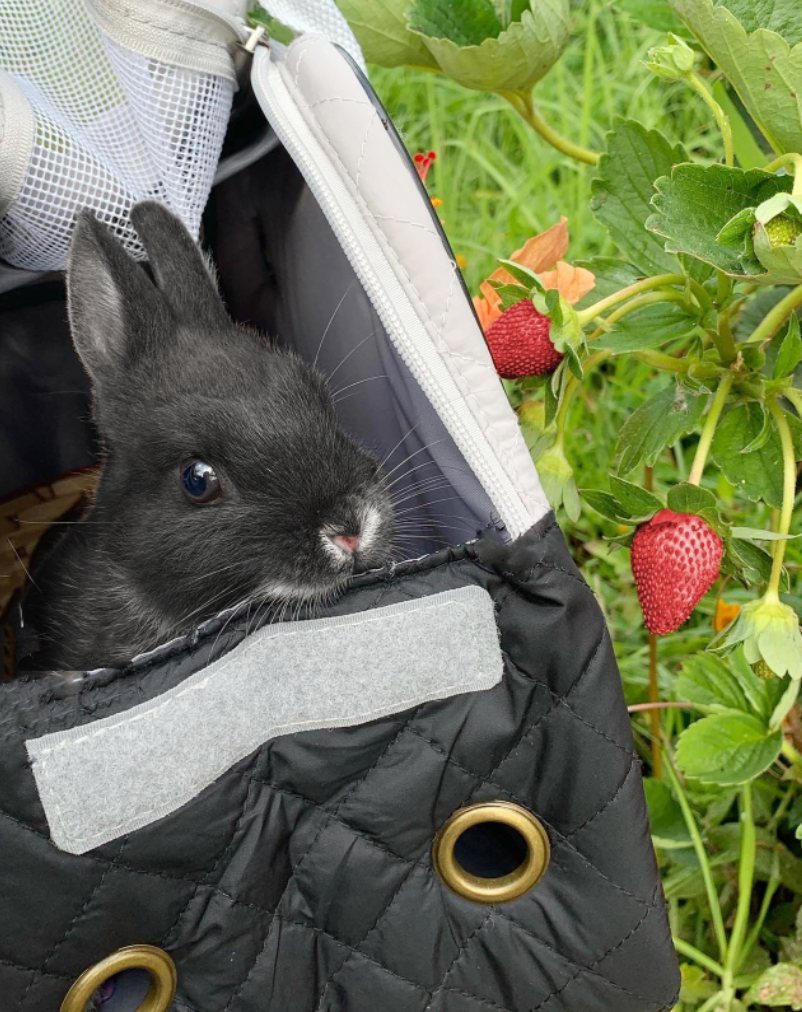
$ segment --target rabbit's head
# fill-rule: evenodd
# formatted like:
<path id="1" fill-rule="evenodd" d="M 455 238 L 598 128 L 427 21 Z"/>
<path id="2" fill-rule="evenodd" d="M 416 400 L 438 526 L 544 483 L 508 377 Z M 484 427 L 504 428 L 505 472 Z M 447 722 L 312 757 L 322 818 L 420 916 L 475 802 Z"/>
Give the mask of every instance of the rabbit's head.
<path id="1" fill-rule="evenodd" d="M 114 571 L 127 581 L 135 598 L 157 611 L 165 627 L 178 632 L 243 599 L 322 600 L 339 592 L 354 572 L 383 565 L 389 554 L 394 519 L 377 460 L 341 429 L 324 376 L 294 354 L 277 349 L 265 336 L 231 322 L 218 295 L 212 270 L 179 219 L 160 204 L 150 201 L 138 204 L 130 215 L 148 255 L 153 281 L 89 211 L 79 215 L 68 262 L 68 308 L 74 343 L 93 384 L 93 413 L 104 447 L 104 466 L 92 519 L 101 526 L 106 551 L 113 555 Z"/>

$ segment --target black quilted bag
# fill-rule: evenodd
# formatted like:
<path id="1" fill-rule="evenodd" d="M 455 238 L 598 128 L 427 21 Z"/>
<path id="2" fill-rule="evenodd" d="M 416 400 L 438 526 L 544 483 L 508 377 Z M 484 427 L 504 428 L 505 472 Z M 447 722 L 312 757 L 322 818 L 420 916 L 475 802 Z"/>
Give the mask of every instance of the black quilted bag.
<path id="1" fill-rule="evenodd" d="M 340 361 L 340 385 L 382 372 L 386 385 L 366 384 L 342 404 L 343 424 L 397 461 L 413 456 L 408 496 L 428 522 L 404 562 L 357 578 L 345 596 L 325 611 L 284 621 L 244 606 L 118 670 L 19 677 L 0 685 L 0 1012 L 166 1012 L 668 1012 L 677 1000 L 678 972 L 649 833 L 640 772 L 610 638 L 595 598 L 571 560 L 499 385 L 451 253 L 412 167 L 362 75 L 338 48 L 308 35 L 279 53 L 260 48 L 235 104 L 220 173 L 204 218 L 204 238 L 218 265 L 231 315 L 275 334 L 330 372 Z M 66 334 L 62 280 L 0 270 L 0 377 L 28 368 L 45 390 L 77 389 L 77 401 L 29 400 L 18 382 L 0 379 L 0 398 L 17 422 L 1 436 L 10 448 L 27 439 L 31 452 L 12 454 L 0 481 L 0 497 L 93 463 L 95 442 L 84 417 L 87 393 Z"/>

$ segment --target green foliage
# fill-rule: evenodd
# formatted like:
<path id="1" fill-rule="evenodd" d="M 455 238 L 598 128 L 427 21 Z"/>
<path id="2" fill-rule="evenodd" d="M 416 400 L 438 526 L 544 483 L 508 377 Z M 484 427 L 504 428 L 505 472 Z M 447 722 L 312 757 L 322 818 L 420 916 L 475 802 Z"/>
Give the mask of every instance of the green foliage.
<path id="1" fill-rule="evenodd" d="M 499 287 L 503 308 L 529 297 L 551 320 L 551 334 L 567 356 L 552 376 L 504 381 L 549 501 L 558 509 L 570 546 L 609 619 L 630 704 L 657 698 L 674 706 L 660 711 L 660 741 L 652 740 L 651 714 L 632 715 L 637 747 L 654 765 L 663 742 L 662 779 L 655 764 L 644 786 L 673 929 L 684 960 L 679 1012 L 756 1012 L 758 1007 L 794 1007 L 802 964 L 802 935 L 795 922 L 802 907 L 802 737 L 797 696 L 802 674 L 800 517 L 792 485 L 802 453 L 802 286 L 796 230 L 802 219 L 802 159 L 769 164 L 774 155 L 802 148 L 802 86 L 802 12 L 795 0 L 624 0 L 574 5 L 574 40 L 545 77 L 565 42 L 566 9 L 554 1 L 421 0 L 358 4 L 372 12 L 357 32 L 383 32 L 381 6 L 389 10 L 384 63 L 436 64 L 441 76 L 405 70 L 372 74 L 412 150 L 438 150 L 429 180 L 454 248 L 467 258 L 466 277 L 473 292 L 504 256 L 567 215 L 572 235 L 566 261 L 593 271 L 595 288 L 573 307 L 520 266 L 505 264 L 520 284 Z M 653 668 L 626 550 L 637 527 L 663 508 L 701 516 L 725 541 L 720 579 L 682 627 L 659 641 Z M 529 15 L 540 17 L 542 50 L 522 61 L 524 31 Z M 644 65 L 650 61 L 679 81 L 651 79 Z M 677 34 L 698 54 L 692 69 L 685 45 L 657 31 Z M 722 153 L 732 149 L 738 162 L 722 165 Z"/>
<path id="2" fill-rule="evenodd" d="M 644 225 L 652 210 L 653 180 L 671 172 L 672 165 L 687 160 L 682 145 L 671 145 L 658 130 L 647 130 L 636 120 L 617 121 L 610 133 L 592 185 L 591 209 L 624 255 L 645 274 L 658 274 L 662 272 L 676 272 L 679 268 L 677 260 L 665 252 L 663 242 L 645 232 Z"/>

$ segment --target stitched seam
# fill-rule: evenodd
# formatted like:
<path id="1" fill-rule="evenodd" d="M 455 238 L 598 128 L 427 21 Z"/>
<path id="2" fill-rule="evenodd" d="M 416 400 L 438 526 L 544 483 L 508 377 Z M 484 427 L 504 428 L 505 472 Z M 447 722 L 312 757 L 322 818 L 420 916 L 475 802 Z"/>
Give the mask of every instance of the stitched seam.
<path id="1" fill-rule="evenodd" d="M 490 921 L 496 908 L 491 908 L 481 922 L 466 936 L 454 957 L 444 973 L 438 985 L 431 991 L 429 1002 L 424 1012 L 428 1012 L 431 1007 L 435 997 L 443 988 L 444 982 L 457 964 L 475 936 L 481 932 Z"/>
<path id="2" fill-rule="evenodd" d="M 258 755 L 249 766 L 250 773 L 239 816 L 235 822 L 231 837 L 215 858 L 212 867 L 204 874 L 202 878 L 197 880 L 194 888 L 184 903 L 180 908 L 173 922 L 164 934 L 161 947 L 167 950 L 174 932 L 177 940 L 180 923 L 203 885 L 210 884 L 204 881 L 214 875 L 233 846 L 245 815 L 254 785 L 254 774 Z"/>
<path id="3" fill-rule="evenodd" d="M 86 913 L 90 905 L 101 888 L 106 878 L 114 867 L 114 860 L 111 860 L 108 865 L 102 872 L 95 885 L 80 908 L 73 917 L 63 933 L 50 952 L 44 959 L 40 969 L 35 972 L 27 985 L 16 1006 L 17 1012 L 22 1009 L 28 995 L 31 990 L 46 969 L 47 965 L 64 943 Z M 127 836 L 121 844 L 118 855 L 121 854 L 127 843 Z"/>
<path id="4" fill-rule="evenodd" d="M 369 119 L 361 144 L 360 156 L 357 164 L 356 171 L 355 185 L 358 191 L 361 172 L 361 168 L 365 157 L 366 149 L 366 145 L 370 131 L 375 121 L 378 117 L 376 107 L 372 107 L 372 114 Z"/>
<path id="5" fill-rule="evenodd" d="M 56 979 L 68 980 L 72 981 L 75 975 L 69 974 L 63 974 L 53 970 L 47 971 L 40 968 L 26 966 L 22 964 L 0 956 L 0 964 L 7 966 L 25 973 L 40 974 L 41 976 L 52 977 Z"/>
<path id="6" fill-rule="evenodd" d="M 423 231 L 427 234 L 435 238 L 439 241 L 439 235 L 428 225 L 427 225 L 396 216 L 386 215 L 377 215 L 373 214 L 374 219 L 378 221 L 390 221 L 402 224 L 408 225 Z"/>
<path id="7" fill-rule="evenodd" d="M 265 931 L 264 943 L 257 954 L 246 976 L 236 988 L 221 1012 L 226 1012 L 247 984 L 268 944 L 272 928 L 279 913 L 280 906 L 296 874 L 313 848 L 323 831 L 330 823 L 332 817 L 338 815 L 340 810 L 359 787 L 373 772 L 399 739 L 405 727 L 417 714 L 422 707 L 418 706 L 399 729 L 396 734 L 388 743 L 371 766 L 351 787 L 338 804 L 333 813 L 326 812 L 326 818 L 318 829 L 310 843 L 300 858 L 293 866 L 280 896 L 275 905 L 271 919 Z"/>

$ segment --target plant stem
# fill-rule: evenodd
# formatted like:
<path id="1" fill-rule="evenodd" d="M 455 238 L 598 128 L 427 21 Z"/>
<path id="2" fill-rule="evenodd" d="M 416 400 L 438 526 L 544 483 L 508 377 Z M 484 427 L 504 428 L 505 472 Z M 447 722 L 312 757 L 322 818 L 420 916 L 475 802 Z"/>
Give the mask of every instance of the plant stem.
<path id="1" fill-rule="evenodd" d="M 657 655 L 657 640 L 655 634 L 651 633 L 647 634 L 649 649 L 649 699 L 651 706 L 650 719 L 652 738 L 652 776 L 659 781 L 662 777 L 662 770 L 660 738 L 659 685 L 658 678 Z"/>
<path id="2" fill-rule="evenodd" d="M 663 291 L 648 292 L 637 296 L 622 306 L 620 306 L 599 322 L 597 329 L 587 339 L 592 341 L 604 333 L 615 323 L 624 316 L 644 306 L 667 301 L 686 303 L 686 298 L 684 294 L 673 289 L 667 289 Z"/>
<path id="3" fill-rule="evenodd" d="M 802 303 L 802 284 L 793 289 L 771 309 L 747 340 L 746 343 L 759 343 L 771 338 L 777 333 L 784 322 Z"/>
<path id="4" fill-rule="evenodd" d="M 705 421 L 688 480 L 689 484 L 699 486 L 707 458 L 712 442 L 715 430 L 726 402 L 734 377 L 732 372 L 727 372 L 722 377 Z"/>
<path id="5" fill-rule="evenodd" d="M 717 291 L 716 300 L 720 307 L 729 296 L 732 290 L 732 278 L 722 271 L 717 271 Z"/>
<path id="6" fill-rule="evenodd" d="M 657 288 L 661 288 L 673 285 L 684 285 L 687 279 L 684 274 L 665 274 L 654 276 L 634 283 L 618 291 L 577 313 L 581 327 L 585 325 L 610 308 L 642 292 Z"/>
<path id="7" fill-rule="evenodd" d="M 726 963 L 728 947 L 720 903 L 713 880 L 712 873 L 706 850 L 694 816 L 670 756 L 667 756 L 666 769 L 687 826 L 701 870 L 719 950 L 721 963 Z"/>
<path id="8" fill-rule="evenodd" d="M 788 387 L 782 391 L 782 395 L 791 402 L 800 416 L 802 416 L 802 392 L 792 387 Z"/>
<path id="9" fill-rule="evenodd" d="M 685 361 L 655 350 L 647 349 L 633 353 L 635 358 L 658 369 L 668 370 L 679 373 L 685 373 L 688 369 L 688 365 Z"/>
<path id="10" fill-rule="evenodd" d="M 732 982 L 741 964 L 742 948 L 748 925 L 752 894 L 756 848 L 756 835 L 752 803 L 751 783 L 746 781 L 741 790 L 741 839 L 738 881 L 738 900 L 735 919 L 731 934 L 725 968 L 724 987 L 732 987 Z"/>
<path id="11" fill-rule="evenodd" d="M 724 976 L 724 969 L 721 965 L 692 945 L 686 942 L 681 938 L 674 936 L 673 941 L 674 946 L 677 951 L 691 959 L 720 977 Z"/>
<path id="12" fill-rule="evenodd" d="M 701 1006 L 695 1012 L 713 1012 L 721 1002 L 722 996 L 722 992 L 718 992 L 710 998 Z"/>
<path id="13" fill-rule="evenodd" d="M 502 97 L 506 99 L 526 122 L 549 144 L 562 153 L 576 160 L 595 166 L 601 157 L 599 153 L 582 147 L 573 143 L 555 131 L 538 113 L 533 103 L 531 95 L 519 92 L 501 92 Z"/>
<path id="14" fill-rule="evenodd" d="M 794 180 L 792 192 L 792 196 L 802 196 L 802 155 L 796 152 L 790 152 L 782 155 L 775 159 L 765 166 L 765 171 L 774 172 L 783 165 L 793 164 L 794 170 Z"/>
<path id="15" fill-rule="evenodd" d="M 794 504 L 797 472 L 793 440 L 787 418 L 777 398 L 771 398 L 768 402 L 768 406 L 774 417 L 780 434 L 783 456 L 783 499 L 778 534 L 789 534 Z M 779 589 L 786 544 L 785 539 L 774 542 L 772 570 L 766 596 L 779 600 Z"/>
<path id="16" fill-rule="evenodd" d="M 731 167 L 734 163 L 734 154 L 732 132 L 728 118 L 703 81 L 695 72 L 691 72 L 687 78 L 690 84 L 703 99 L 714 116 L 722 134 L 725 148 L 725 164 Z"/>
<path id="17" fill-rule="evenodd" d="M 696 709 L 695 704 L 683 702 L 669 701 L 662 701 L 660 702 L 654 702 L 627 705 L 627 709 L 630 713 L 634 712 L 649 711 L 653 709 L 670 709 L 674 708 L 681 709 Z"/>

